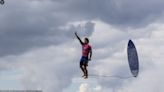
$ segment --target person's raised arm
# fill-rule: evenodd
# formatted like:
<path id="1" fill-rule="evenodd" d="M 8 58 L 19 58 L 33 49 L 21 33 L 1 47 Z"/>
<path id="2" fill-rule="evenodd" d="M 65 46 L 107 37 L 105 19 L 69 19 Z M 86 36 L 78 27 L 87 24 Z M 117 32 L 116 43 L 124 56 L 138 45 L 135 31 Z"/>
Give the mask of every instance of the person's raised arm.
<path id="1" fill-rule="evenodd" d="M 81 44 L 82 46 L 84 44 L 80 38 L 75 31 L 75 35 Z"/>

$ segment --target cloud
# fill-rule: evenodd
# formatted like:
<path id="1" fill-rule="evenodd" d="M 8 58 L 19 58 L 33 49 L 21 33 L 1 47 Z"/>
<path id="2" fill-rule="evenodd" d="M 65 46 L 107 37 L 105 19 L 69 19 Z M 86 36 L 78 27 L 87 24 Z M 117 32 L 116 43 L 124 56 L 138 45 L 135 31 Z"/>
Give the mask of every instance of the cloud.
<path id="1" fill-rule="evenodd" d="M 1 38 L 0 41 L 2 45 L 0 47 L 1 49 L 0 56 L 4 56 L 14 54 L 20 54 L 37 47 L 45 47 L 51 45 L 58 45 L 68 41 L 73 38 L 74 34 L 74 32 L 78 30 L 83 29 L 85 30 L 85 35 L 83 32 L 83 35 L 88 36 L 93 32 L 94 28 L 94 24 L 90 21 L 83 23 L 84 26 L 80 27 L 75 27 L 74 25 L 70 25 L 70 29 L 59 29 L 60 26 L 64 26 L 68 24 L 68 23 L 72 23 L 80 20 L 76 20 L 72 21 L 73 17 L 67 17 L 71 15 L 65 11 L 65 7 L 63 10 L 64 5 L 60 2 L 55 1 L 55 2 L 50 1 L 46 1 L 28 0 L 27 1 L 15 0 L 16 1 L 6 2 L 6 7 L 5 5 L 3 10 L 2 8 L 2 15 L 0 15 L 1 22 L 0 25 L 0 30 L 1 30 L 0 34 Z M 21 4 L 17 5 L 17 3 L 18 2 Z"/>
<path id="2" fill-rule="evenodd" d="M 66 8 L 71 11 L 69 11 L 69 12 L 77 16 L 80 16 L 82 20 L 83 18 L 90 19 L 100 19 L 100 20 L 112 25 L 124 27 L 141 27 L 145 25 L 147 25 L 156 20 L 163 17 L 163 4 L 164 2 L 161 0 L 155 0 L 157 1 L 151 0 L 134 1 L 128 0 L 123 1 L 119 0 L 109 0 L 111 1 L 104 0 L 98 1 L 100 0 L 91 0 L 75 1 L 71 0 L 73 1 L 67 1 L 64 3 L 68 3 L 69 7 Z"/>
<path id="3" fill-rule="evenodd" d="M 160 70 L 162 70 L 162 59 L 163 61 L 162 54 L 163 44 L 161 43 L 163 35 L 162 36 L 163 29 L 162 24 L 152 24 L 144 28 L 140 29 L 136 29 L 136 31 L 127 31 L 127 34 L 118 29 L 114 27 L 98 21 L 95 21 L 95 30 L 90 37 L 93 48 L 93 58 L 89 65 L 89 74 L 104 75 L 114 76 L 113 77 L 101 78 L 97 78 L 98 85 L 102 86 L 101 91 L 111 90 L 112 91 L 114 87 L 116 91 L 128 91 L 128 89 L 133 89 L 133 87 L 144 84 L 144 83 L 149 84 L 150 79 L 147 79 L 148 75 L 154 77 L 154 82 L 158 83 L 158 81 L 162 81 L 163 75 Z M 81 49 L 78 41 L 74 39 L 62 44 L 58 45 L 53 45 L 45 47 L 39 47 L 20 55 L 9 55 L 1 58 L 1 70 L 5 71 L 15 69 L 21 71 L 20 79 L 25 89 L 41 89 L 46 92 L 51 92 L 55 91 L 60 92 L 71 84 L 71 80 L 81 73 L 78 63 L 80 57 L 80 53 Z M 115 76 L 123 76 L 121 77 L 131 76 L 128 66 L 126 52 L 126 48 L 129 37 L 133 38 L 133 40 L 136 45 L 138 51 L 140 63 L 140 73 L 138 78 L 131 78 L 126 80 L 115 78 Z M 100 88 L 92 87 L 85 90 L 91 90 L 96 92 Z M 149 86 L 155 89 L 157 84 L 153 84 Z M 139 86 L 139 88 L 141 91 L 143 86 Z M 156 88 L 161 92 L 162 88 Z M 142 36 L 139 32 L 145 33 Z M 100 37 L 102 39 L 96 39 L 96 37 Z M 157 45 L 159 49 L 155 49 Z M 146 31 L 150 29 L 152 31 Z M 102 43 L 104 45 L 98 45 Z"/>
<path id="4" fill-rule="evenodd" d="M 163 62 L 162 64 L 163 58 L 162 53 L 164 45 L 164 44 L 160 42 L 164 42 L 163 37 L 163 24 L 153 23 L 155 24 L 151 24 L 144 28 L 138 29 L 132 29 L 132 31 L 127 31 L 126 34 L 122 34 L 124 38 L 120 39 L 117 36 L 112 37 L 112 38 L 117 37 L 115 39 L 119 39 L 118 41 L 114 41 L 111 47 L 110 44 L 107 44 L 104 48 L 100 48 L 102 49 L 102 53 L 99 51 L 99 48 L 97 48 L 94 53 L 97 53 L 102 54 L 105 53 L 105 55 L 96 55 L 96 59 L 93 62 L 97 64 L 93 64 L 91 65 L 95 66 L 90 69 L 90 73 L 96 73 L 94 74 L 98 76 L 96 78 L 101 86 L 105 87 L 104 90 L 111 90 L 111 92 L 114 88 L 116 92 L 132 92 L 130 91 L 136 92 L 140 91 L 141 92 L 146 90 L 144 89 L 148 89 L 145 91 L 155 92 L 153 91 L 158 90 L 160 92 L 164 89 L 160 86 L 158 86 L 158 83 L 162 83 L 159 85 L 163 85 L 163 75 L 162 70 Z M 128 65 L 126 51 L 128 39 L 127 37 L 131 37 L 134 42 L 138 51 L 139 58 L 140 64 L 140 70 L 139 77 L 137 78 L 121 79 L 116 77 L 118 76 L 122 77 L 131 76 Z M 107 36 L 104 40 L 100 42 L 108 42 L 109 38 L 111 42 L 110 36 Z M 110 48 L 114 49 L 118 49 L 112 52 Z M 114 30 L 110 27 L 108 27 L 108 30 Z M 108 34 L 109 35 L 110 31 L 108 31 L 109 33 L 104 34 L 104 36 Z M 107 53 L 107 57 L 101 57 L 106 55 Z M 104 76 L 112 76 L 110 77 L 102 77 Z M 95 30 L 95 33 L 100 31 Z M 102 28 L 104 28 L 103 25 Z M 101 36 L 101 34 L 98 35 Z M 117 48 L 122 48 L 120 49 Z"/>
<path id="5" fill-rule="evenodd" d="M 0 56 L 4 56 L 10 54 L 20 54 L 24 52 L 32 49 L 36 47 L 43 47 L 55 44 L 55 45 L 62 44 L 66 41 L 68 41 L 72 38 L 74 31 L 83 30 L 87 32 L 78 32 L 83 36 L 91 36 L 94 29 L 94 25 L 92 21 L 99 20 L 106 23 L 117 27 L 120 26 L 125 28 L 125 32 L 127 27 L 133 28 L 138 26 L 142 26 L 151 24 L 151 22 L 156 21 L 163 20 L 162 16 L 163 16 L 163 0 L 155 0 L 157 1 L 152 0 L 134 1 L 126 0 L 123 2 L 120 0 L 109 0 L 111 1 L 104 0 L 98 1 L 100 0 L 85 0 L 81 1 L 71 0 L 64 1 L 52 0 L 28 0 L 24 1 L 20 0 L 15 0 L 13 1 L 6 1 L 5 6 L 1 7 L 1 11 L 0 20 L 1 20 L 0 27 L 1 32 L 0 33 L 0 41 L 2 45 L 0 46 L 1 50 Z M 64 26 L 70 23 L 74 23 L 79 22 L 79 26 L 73 26 L 68 29 L 59 29 L 59 27 Z M 85 20 L 85 24 L 81 23 L 80 22 L 84 22 Z"/>
<path id="6" fill-rule="evenodd" d="M 101 86 L 97 86 L 92 88 L 91 86 L 90 88 L 90 85 L 86 83 L 84 83 L 80 85 L 79 90 L 78 92 L 102 92 L 102 90 Z"/>
<path id="7" fill-rule="evenodd" d="M 74 69 L 77 68 L 78 70 L 77 61 L 76 50 L 73 48 L 71 47 L 75 44 L 69 43 L 69 45 L 60 45 L 60 47 L 52 46 L 44 48 L 39 48 L 35 50 L 27 52 L 27 53 L 20 55 L 16 56 L 16 55 L 9 56 L 2 58 L 1 59 L 1 65 L 2 65 L 10 71 L 13 70 L 20 71 L 20 74 L 19 81 L 21 81 L 21 85 L 24 87 L 20 89 L 30 89 L 28 90 L 35 89 L 42 90 L 46 92 L 54 92 L 54 90 L 58 92 L 61 92 L 61 90 L 69 85 L 74 74 L 78 73 L 76 72 L 78 71 Z M 74 53 L 75 54 L 70 54 L 70 53 Z M 4 71 L 7 71 L 5 68 Z M 67 48 L 68 46 L 69 50 Z"/>
<path id="8" fill-rule="evenodd" d="M 88 84 L 81 84 L 80 89 L 79 87 L 80 91 L 78 92 L 88 92 L 89 90 Z"/>
<path id="9" fill-rule="evenodd" d="M 21 71 L 20 79 L 26 89 L 42 89 L 46 92 L 62 92 L 62 90 L 70 85 L 72 78 L 80 72 L 78 64 L 81 49 L 77 40 L 75 41 L 74 33 L 76 30 L 81 38 L 88 36 L 93 48 L 93 58 L 89 65 L 89 73 L 91 74 L 129 76 L 130 72 L 128 66 L 126 55 L 126 47 L 129 39 L 133 40 L 138 50 L 140 62 L 140 74 L 139 78 L 135 79 L 123 80 L 106 78 L 106 79 L 101 78 L 98 80 L 100 87 L 86 88 L 90 85 L 82 85 L 82 87 L 87 89 L 82 91 L 90 90 L 94 91 L 98 90 L 105 91 L 114 88 L 118 91 L 143 91 L 146 87 L 148 92 L 150 90 L 153 92 L 157 89 L 157 91 L 162 92 L 163 80 L 163 74 L 161 70 L 163 70 L 163 50 L 164 46 L 163 41 L 163 7 L 164 0 L 151 0 L 133 1 L 127 0 L 123 1 L 119 0 L 78 0 L 31 0 L 14 0 L 8 1 L 0 8 L 1 13 L 0 16 L 0 62 L 0 71 L 9 71 L 15 69 Z M 155 79 L 146 79 L 151 76 Z M 160 80 L 161 86 L 157 85 Z M 149 81 L 152 80 L 153 84 Z M 147 87 L 144 85 L 150 85 Z"/>
<path id="10" fill-rule="evenodd" d="M 163 90 L 160 85 L 158 88 L 157 85 L 158 81 L 161 81 L 163 86 L 163 76 L 162 69 L 163 63 L 160 61 L 163 61 L 163 44 L 160 42 L 163 42 L 163 24 L 155 23 L 149 25 L 144 28 L 132 29 L 127 30 L 126 32 L 122 32 L 121 30 L 117 29 L 114 27 L 106 24 L 99 21 L 95 21 L 95 30 L 91 37 L 90 36 L 92 47 L 93 45 L 93 58 L 91 62 L 89 62 L 89 75 L 91 75 L 88 80 L 92 80 L 93 79 L 97 80 L 98 84 L 95 85 L 101 85 L 103 91 L 101 89 L 101 92 L 124 92 L 129 91 L 129 92 L 134 91 L 134 92 L 143 91 L 146 87 L 150 92 L 154 92 L 154 90 L 158 90 L 160 92 Z M 133 78 L 130 72 L 127 59 L 127 44 L 130 37 L 134 42 L 138 51 L 139 58 L 140 64 L 140 70 L 139 77 L 137 78 Z M 94 87 L 87 86 L 85 90 L 90 90 Z M 155 84 L 151 84 L 151 75 L 154 80 Z M 104 76 L 110 76 L 108 77 L 102 77 Z M 131 77 L 131 78 L 125 78 L 127 77 Z M 144 85 L 148 85 L 148 87 L 146 86 Z M 101 38 L 102 40 L 98 39 Z M 102 44 L 104 45 L 99 45 Z M 159 72 L 154 72 L 157 71 Z M 94 75 L 96 76 L 91 76 Z"/>

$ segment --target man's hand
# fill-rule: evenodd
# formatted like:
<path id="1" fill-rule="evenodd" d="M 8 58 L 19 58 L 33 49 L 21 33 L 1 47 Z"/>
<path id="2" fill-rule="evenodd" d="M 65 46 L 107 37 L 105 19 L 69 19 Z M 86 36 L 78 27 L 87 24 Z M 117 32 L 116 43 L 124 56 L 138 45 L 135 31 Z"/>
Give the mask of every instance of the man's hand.
<path id="1" fill-rule="evenodd" d="M 89 58 L 88 61 L 91 61 L 91 58 Z"/>
<path id="2" fill-rule="evenodd" d="M 76 37 L 77 36 L 77 32 L 75 32 Z"/>

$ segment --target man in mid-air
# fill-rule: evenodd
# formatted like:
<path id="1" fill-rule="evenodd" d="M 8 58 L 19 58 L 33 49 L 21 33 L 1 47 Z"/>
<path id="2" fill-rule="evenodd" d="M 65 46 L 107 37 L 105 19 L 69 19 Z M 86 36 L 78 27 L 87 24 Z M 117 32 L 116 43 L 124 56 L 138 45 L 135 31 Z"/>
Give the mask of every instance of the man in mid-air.
<path id="1" fill-rule="evenodd" d="M 75 35 L 81 44 L 82 46 L 82 56 L 80 62 L 80 67 L 84 75 L 81 77 L 85 77 L 83 78 L 86 79 L 88 78 L 88 72 L 87 68 L 88 64 L 88 61 L 90 61 L 92 56 L 92 49 L 90 45 L 89 44 L 89 39 L 88 38 L 84 38 L 84 43 L 77 34 L 75 31 Z"/>

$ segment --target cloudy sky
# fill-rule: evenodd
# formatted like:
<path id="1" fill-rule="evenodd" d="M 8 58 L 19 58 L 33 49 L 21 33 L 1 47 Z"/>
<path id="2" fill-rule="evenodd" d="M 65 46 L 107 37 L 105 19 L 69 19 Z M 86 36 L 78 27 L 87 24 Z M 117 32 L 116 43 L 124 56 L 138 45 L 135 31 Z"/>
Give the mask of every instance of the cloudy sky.
<path id="1" fill-rule="evenodd" d="M 43 92 L 164 92 L 164 71 L 163 73 L 164 65 L 164 23 L 164 0 L 88 0 L 5 0 L 5 4 L 0 6 L 0 89 L 22 89 L 43 90 Z M 90 76 L 89 79 L 85 80 L 81 78 L 82 73 L 79 68 L 79 60 L 81 56 L 81 47 L 78 41 L 74 36 L 74 32 L 77 32 L 81 38 L 88 37 L 93 49 L 93 57 L 89 64 L 88 70 L 90 75 L 98 75 L 96 76 Z M 127 77 L 132 76 L 128 67 L 127 54 L 127 44 L 129 39 L 132 39 L 136 46 L 138 53 L 140 64 L 140 72 L 138 78 L 128 78 L 120 79 L 115 76 Z M 99 77 L 100 75 L 112 76 L 114 77 Z"/>

